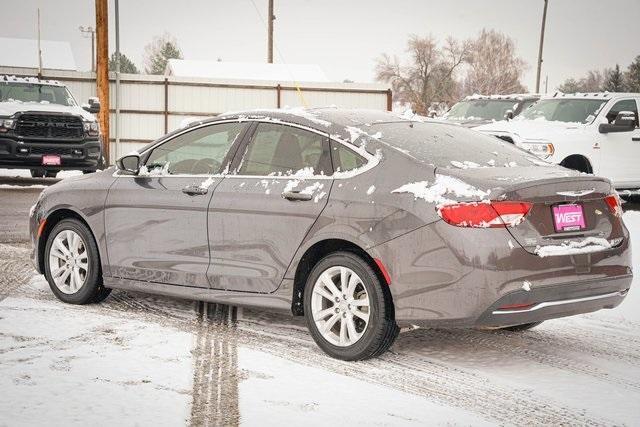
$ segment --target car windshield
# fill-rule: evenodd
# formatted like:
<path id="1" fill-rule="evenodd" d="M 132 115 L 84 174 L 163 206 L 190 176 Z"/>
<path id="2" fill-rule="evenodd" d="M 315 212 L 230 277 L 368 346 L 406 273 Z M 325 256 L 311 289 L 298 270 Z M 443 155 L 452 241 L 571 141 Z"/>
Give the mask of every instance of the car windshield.
<path id="1" fill-rule="evenodd" d="M 519 116 L 519 120 L 541 120 L 567 122 L 572 122 L 586 124 L 592 123 L 598 113 L 607 100 L 587 99 L 560 99 L 552 99 L 542 100 L 531 106 Z"/>
<path id="2" fill-rule="evenodd" d="M 466 100 L 456 103 L 445 115 L 446 119 L 459 120 L 471 120 L 475 119 L 500 121 L 505 119 L 505 115 L 509 109 L 513 111 L 517 108 L 518 102 L 513 100 L 508 100 L 480 99 L 478 100 Z"/>
<path id="3" fill-rule="evenodd" d="M 75 106 L 76 102 L 66 87 L 62 86 L 46 85 L 34 83 L 10 82 L 0 82 L 0 102 L 27 102 L 47 104 L 58 104 L 68 106 Z"/>
<path id="4" fill-rule="evenodd" d="M 531 161 L 532 156 L 526 152 L 493 136 L 487 135 L 455 125 L 435 122 L 394 122 L 388 123 L 372 124 L 366 131 L 374 134 L 379 132 L 381 141 L 421 162 L 444 168 L 509 167 L 518 165 L 523 166 L 531 166 L 536 163 Z"/>

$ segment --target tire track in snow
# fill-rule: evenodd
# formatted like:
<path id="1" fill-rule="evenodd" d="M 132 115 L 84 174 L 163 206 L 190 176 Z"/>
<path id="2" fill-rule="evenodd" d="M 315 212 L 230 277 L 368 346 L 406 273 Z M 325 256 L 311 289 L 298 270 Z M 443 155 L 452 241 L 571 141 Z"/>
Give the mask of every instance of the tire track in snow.
<path id="1" fill-rule="evenodd" d="M 31 263 L 29 258 L 30 248 L 25 244 L 21 244 L 9 245 L 0 243 L 0 301 L 1 301 L 15 292 L 21 287 L 29 282 L 31 278 L 35 273 L 35 270 Z"/>
<path id="2" fill-rule="evenodd" d="M 191 415 L 189 422 L 191 426 L 221 426 L 238 425 L 240 420 L 238 387 L 239 377 L 237 362 L 237 335 L 235 328 L 237 308 L 218 304 L 198 302 L 196 307 L 198 316 L 196 323 L 195 346 L 192 352 L 194 359 L 194 373 Z"/>
<path id="3" fill-rule="evenodd" d="M 325 369 L 361 380 L 382 385 L 415 395 L 421 396 L 449 407 L 457 407 L 480 415 L 491 421 L 503 424 L 524 425 L 548 424 L 555 425 L 610 425 L 610 421 L 597 419 L 581 411 L 559 405 L 555 402 L 526 390 L 511 388 L 492 382 L 489 378 L 419 356 L 400 353 L 386 353 L 378 359 L 361 362 L 344 362 L 329 358 L 318 350 L 309 336 L 298 330 L 275 330 L 255 323 L 239 327 L 242 332 L 239 337 L 239 343 L 304 365 Z"/>
<path id="4" fill-rule="evenodd" d="M 521 333 L 513 333 L 506 331 L 497 331 L 487 332 L 462 329 L 458 330 L 430 329 L 426 330 L 416 331 L 414 339 L 416 343 L 423 343 L 426 348 L 431 341 L 442 342 L 463 343 L 469 349 L 488 349 L 496 351 L 508 358 L 513 357 L 522 358 L 565 371 L 569 371 L 578 374 L 592 377 L 601 381 L 624 387 L 634 391 L 640 391 L 640 384 L 627 378 L 615 377 L 595 366 L 578 361 L 553 353 L 559 348 L 575 349 L 567 345 L 559 344 L 558 340 L 551 334 L 533 331 Z"/>

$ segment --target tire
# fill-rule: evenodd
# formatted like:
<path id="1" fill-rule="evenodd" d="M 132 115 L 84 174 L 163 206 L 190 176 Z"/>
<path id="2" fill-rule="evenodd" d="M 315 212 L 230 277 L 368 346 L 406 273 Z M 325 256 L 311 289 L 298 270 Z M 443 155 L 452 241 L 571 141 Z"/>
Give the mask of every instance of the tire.
<path id="1" fill-rule="evenodd" d="M 44 255 L 45 267 L 45 276 L 54 295 L 63 302 L 74 304 L 80 304 L 96 303 L 104 300 L 109 294 L 111 290 L 104 287 L 102 281 L 99 256 L 97 246 L 90 231 L 85 224 L 75 219 L 65 219 L 56 224 L 50 233 L 46 243 Z M 77 250 L 73 250 L 73 243 L 77 238 L 81 238 Z M 69 257 L 65 254 L 73 255 L 75 252 L 76 256 Z M 63 267 L 68 264 L 74 268 Z M 64 246 L 64 250 L 60 249 L 60 245 Z M 55 274 L 58 279 L 53 279 Z M 63 258 L 69 260 L 64 262 Z M 72 270 L 67 274 L 67 270 Z"/>
<path id="2" fill-rule="evenodd" d="M 89 174 L 94 173 L 97 171 L 95 170 L 83 170 L 82 173 L 85 174 Z"/>
<path id="3" fill-rule="evenodd" d="M 41 178 L 45 176 L 45 171 L 41 169 L 30 169 L 30 173 L 32 178 Z"/>
<path id="4" fill-rule="evenodd" d="M 57 176 L 58 172 L 56 171 L 46 171 L 45 173 L 45 177 L 50 178 L 55 178 Z"/>
<path id="5" fill-rule="evenodd" d="M 368 263 L 358 256 L 349 252 L 336 252 L 325 257 L 316 264 L 308 276 L 304 293 L 304 310 L 309 330 L 315 342 L 325 353 L 334 358 L 349 361 L 363 360 L 377 356 L 389 349 L 399 333 L 399 329 L 395 322 L 395 313 L 390 292 L 386 284 L 383 284 Z M 355 273 L 353 290 L 347 293 L 340 283 L 344 271 L 347 285 Z M 334 291 L 329 291 L 330 287 L 325 286 L 327 276 L 331 278 Z M 368 321 L 361 319 L 362 314 L 368 317 Z M 328 332 L 321 332 L 325 327 L 329 327 Z M 368 299 L 368 307 L 362 304 Z M 318 321 L 313 319 L 321 313 Z"/>
<path id="6" fill-rule="evenodd" d="M 510 326 L 508 327 L 500 328 L 500 330 L 504 330 L 512 332 L 520 332 L 528 330 L 533 328 L 541 324 L 543 322 L 541 321 L 539 322 L 535 322 L 519 325 Z"/>

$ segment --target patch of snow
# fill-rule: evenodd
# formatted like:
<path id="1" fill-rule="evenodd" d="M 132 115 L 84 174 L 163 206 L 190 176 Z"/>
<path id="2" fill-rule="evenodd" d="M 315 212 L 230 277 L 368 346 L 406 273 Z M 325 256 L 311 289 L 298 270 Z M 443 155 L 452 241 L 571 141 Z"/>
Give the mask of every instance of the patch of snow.
<path id="1" fill-rule="evenodd" d="M 304 188 L 299 192 L 303 194 L 307 194 L 312 195 L 315 191 L 320 190 L 325 186 L 321 183 L 317 181 L 314 183 Z"/>
<path id="2" fill-rule="evenodd" d="M 376 188 L 375 185 L 371 185 L 368 189 L 366 193 L 368 195 L 370 195 L 374 193 Z"/>
<path id="3" fill-rule="evenodd" d="M 205 189 L 209 189 L 211 186 L 215 181 L 216 180 L 212 177 L 210 177 L 204 181 L 200 183 L 199 187 L 204 190 Z"/>
<path id="4" fill-rule="evenodd" d="M 455 203 L 455 201 L 444 196 L 452 195 L 463 198 L 477 198 L 484 199 L 490 194 L 490 190 L 483 191 L 457 178 L 437 174 L 434 182 L 425 181 L 410 183 L 404 185 L 392 191 L 392 193 L 412 193 L 415 199 L 422 199 L 429 203 L 435 203 L 439 206 Z"/>
<path id="5" fill-rule="evenodd" d="M 522 289 L 528 292 L 530 291 L 532 286 L 531 282 L 525 280 L 522 285 Z"/>
<path id="6" fill-rule="evenodd" d="M 300 181 L 298 180 L 289 180 L 283 190 L 284 193 L 292 191 L 293 189 L 299 185 Z"/>
<path id="7" fill-rule="evenodd" d="M 321 192 L 315 196 L 314 201 L 314 203 L 318 203 L 318 201 L 322 199 L 327 193 L 323 191 Z"/>
<path id="8" fill-rule="evenodd" d="M 563 243 L 560 245 L 554 245 L 536 246 L 535 253 L 542 258 L 550 256 L 557 256 L 583 254 L 597 252 L 611 248 L 611 245 L 609 241 L 603 238 L 589 237 L 582 240 Z"/>
<path id="9" fill-rule="evenodd" d="M 511 250 L 513 250 L 515 247 L 511 239 L 508 240 L 508 245 Z"/>

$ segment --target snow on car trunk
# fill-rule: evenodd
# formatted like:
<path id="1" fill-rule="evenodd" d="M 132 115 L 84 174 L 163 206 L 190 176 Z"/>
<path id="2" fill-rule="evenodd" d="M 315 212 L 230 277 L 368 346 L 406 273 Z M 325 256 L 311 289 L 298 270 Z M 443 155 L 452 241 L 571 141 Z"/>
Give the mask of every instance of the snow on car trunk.
<path id="1" fill-rule="evenodd" d="M 528 166 L 522 167 L 484 168 L 474 169 L 439 169 L 438 173 L 448 174 L 487 191 L 491 200 L 525 202 L 531 206 L 524 220 L 515 224 L 509 224 L 508 230 L 518 243 L 528 251 L 543 257 L 597 252 L 620 244 L 625 233 L 619 218 L 621 212 L 619 207 L 610 203 L 619 202 L 609 181 L 605 179 L 576 173 L 557 167 L 546 167 Z"/>

